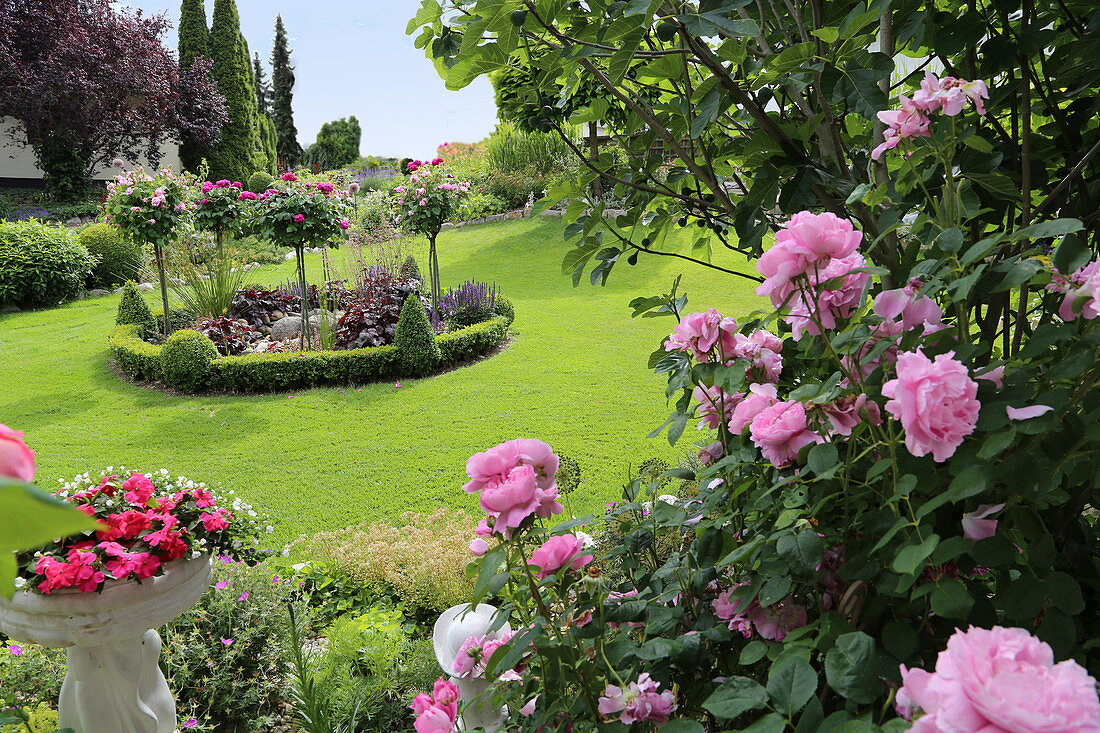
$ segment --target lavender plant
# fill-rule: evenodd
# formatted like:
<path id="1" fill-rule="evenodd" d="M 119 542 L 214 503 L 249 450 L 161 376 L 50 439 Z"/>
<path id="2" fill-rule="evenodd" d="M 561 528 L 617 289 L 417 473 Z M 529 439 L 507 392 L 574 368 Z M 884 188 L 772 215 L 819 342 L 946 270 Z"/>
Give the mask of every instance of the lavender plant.
<path id="1" fill-rule="evenodd" d="M 470 280 L 455 288 L 448 289 L 439 300 L 438 315 L 447 325 L 451 331 L 488 320 L 492 317 L 496 301 L 496 286 Z"/>

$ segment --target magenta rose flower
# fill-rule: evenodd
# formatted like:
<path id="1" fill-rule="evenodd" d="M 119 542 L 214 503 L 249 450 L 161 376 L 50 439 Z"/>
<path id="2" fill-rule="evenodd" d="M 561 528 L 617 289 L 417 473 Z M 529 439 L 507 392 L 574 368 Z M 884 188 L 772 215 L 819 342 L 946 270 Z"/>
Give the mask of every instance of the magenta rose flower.
<path id="1" fill-rule="evenodd" d="M 938 355 L 933 362 L 919 350 L 897 355 L 897 377 L 883 384 L 882 395 L 891 398 L 885 405 L 887 411 L 903 424 L 907 449 L 915 456 L 923 456 L 931 452 L 935 461 L 942 462 L 951 456 L 966 437 L 974 431 L 981 403 L 976 399 L 977 383 L 971 379 L 965 365 L 954 358 L 954 352 Z"/>
<path id="2" fill-rule="evenodd" d="M 303 214 L 299 213 L 300 214 L 295 214 L 293 218 L 294 222 L 300 222 L 304 221 L 305 218 Z"/>
<path id="3" fill-rule="evenodd" d="M 824 440 L 808 427 L 805 407 L 799 402 L 780 402 L 763 408 L 750 422 L 750 436 L 754 444 L 761 449 L 762 455 L 776 467 L 782 467 L 793 463 L 802 447 Z"/>
<path id="4" fill-rule="evenodd" d="M 896 695 L 898 713 L 911 720 L 922 712 L 911 729 L 912 733 L 1090 733 L 1100 730 L 1100 701 L 1097 694 L 1097 682 L 1077 662 L 1070 660 L 1055 664 L 1052 648 L 1023 629 L 996 626 L 989 630 L 972 627 L 966 632 L 957 630 L 938 657 L 934 672 L 901 667 L 903 685 Z"/>
<path id="5" fill-rule="evenodd" d="M 544 578 L 566 567 L 572 570 L 578 571 L 593 560 L 593 554 L 583 555 L 583 539 L 571 534 L 552 536 L 538 549 L 534 551 L 528 564 L 540 568 L 539 577 Z"/>
<path id="6" fill-rule="evenodd" d="M 851 222 L 828 212 L 821 214 L 805 211 L 795 214 L 785 228 L 777 234 L 775 244 L 758 259 L 757 268 L 767 279 L 755 290 L 758 295 L 770 297 L 774 306 L 781 307 L 796 288 L 793 280 L 797 277 L 813 271 L 819 264 L 823 268 L 830 258 L 846 258 L 856 251 L 862 239 L 862 234 L 854 229 Z"/>
<path id="7" fill-rule="evenodd" d="M 33 481 L 36 468 L 34 453 L 22 440 L 23 432 L 14 430 L 3 424 L 0 424 L 0 476 L 6 476 L 27 483 Z"/>
<path id="8" fill-rule="evenodd" d="M 287 181 L 296 181 L 299 179 L 293 173 L 287 172 L 281 176 L 282 180 Z"/>

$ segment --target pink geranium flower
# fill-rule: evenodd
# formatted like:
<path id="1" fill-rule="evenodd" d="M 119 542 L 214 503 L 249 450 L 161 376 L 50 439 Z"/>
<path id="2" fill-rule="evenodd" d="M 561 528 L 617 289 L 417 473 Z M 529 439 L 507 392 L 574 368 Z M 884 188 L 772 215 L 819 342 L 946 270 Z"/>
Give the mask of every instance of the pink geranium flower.
<path id="1" fill-rule="evenodd" d="M 903 424 L 907 449 L 917 457 L 932 453 L 934 461 L 942 462 L 951 456 L 966 436 L 973 433 L 981 404 L 976 398 L 977 384 L 971 379 L 965 366 L 954 358 L 954 351 L 938 355 L 933 362 L 919 350 L 900 354 L 896 363 L 897 377 L 885 383 L 882 388 L 882 394 L 890 399 L 885 406 L 887 411 Z"/>
<path id="2" fill-rule="evenodd" d="M 911 733 L 994 733 L 1024 731 L 1028 733 L 1092 733 L 1100 729 L 1100 699 L 1097 694 L 1097 681 L 1077 662 L 1070 660 L 1055 664 L 1052 648 L 1023 629 L 994 626 L 989 630 L 972 627 L 966 631 L 957 630 L 938 657 L 934 672 L 900 666 L 903 683 L 896 696 L 897 712 L 908 720 L 916 719 Z"/>

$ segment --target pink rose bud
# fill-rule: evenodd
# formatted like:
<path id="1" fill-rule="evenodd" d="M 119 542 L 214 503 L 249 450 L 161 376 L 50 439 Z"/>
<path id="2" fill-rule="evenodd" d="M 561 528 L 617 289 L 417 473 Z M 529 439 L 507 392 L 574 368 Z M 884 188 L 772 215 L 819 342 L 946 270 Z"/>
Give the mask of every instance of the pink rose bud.
<path id="1" fill-rule="evenodd" d="M 488 550 L 488 543 L 482 538 L 478 537 L 471 541 L 469 547 L 471 554 L 477 557 L 483 557 Z"/>

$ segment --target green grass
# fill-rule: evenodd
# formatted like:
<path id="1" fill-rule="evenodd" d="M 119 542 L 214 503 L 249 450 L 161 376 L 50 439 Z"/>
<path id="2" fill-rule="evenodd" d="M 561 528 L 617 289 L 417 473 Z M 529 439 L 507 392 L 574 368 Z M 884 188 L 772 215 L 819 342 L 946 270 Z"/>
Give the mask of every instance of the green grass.
<path id="1" fill-rule="evenodd" d="M 647 357 L 674 323 L 669 319 L 632 319 L 627 304 L 634 297 L 666 291 L 681 270 L 690 310 L 711 307 L 739 317 L 760 306 L 747 281 L 669 258 L 649 257 L 635 267 L 617 266 L 606 287 L 573 286 L 559 268 L 565 249 L 558 219 L 480 225 L 444 232 L 439 241 L 442 281 L 454 284 L 471 277 L 495 283 L 516 305 L 515 342 L 505 351 L 479 363 L 428 379 L 263 395 L 175 396 L 124 381 L 110 371 L 106 343 L 120 297 L 80 301 L 57 309 L 0 316 L 0 422 L 21 430 L 37 454 L 40 484 L 51 488 L 59 478 L 112 465 L 145 470 L 162 468 L 235 491 L 271 513 L 276 522 L 275 542 L 364 520 L 393 519 L 405 511 L 429 512 L 441 504 L 476 510 L 475 500 L 461 491 L 466 457 L 513 437 L 537 437 L 580 462 L 583 483 L 570 497 L 572 511 L 580 514 L 615 499 L 630 467 L 654 455 L 674 460 L 690 449 L 691 429 L 675 449 L 664 439 L 645 436 L 668 416 L 661 379 L 646 369 Z M 253 279 L 273 284 L 293 276 L 293 262 L 264 268 Z M 320 256 L 309 255 L 310 278 L 320 277 Z M 421 242 L 408 245 L 424 267 Z"/>

